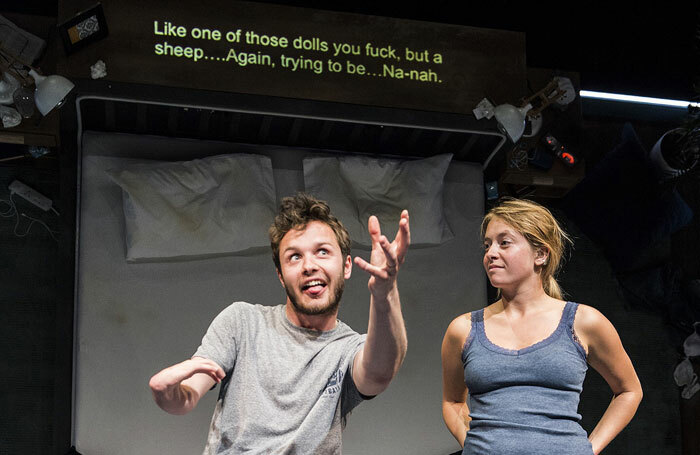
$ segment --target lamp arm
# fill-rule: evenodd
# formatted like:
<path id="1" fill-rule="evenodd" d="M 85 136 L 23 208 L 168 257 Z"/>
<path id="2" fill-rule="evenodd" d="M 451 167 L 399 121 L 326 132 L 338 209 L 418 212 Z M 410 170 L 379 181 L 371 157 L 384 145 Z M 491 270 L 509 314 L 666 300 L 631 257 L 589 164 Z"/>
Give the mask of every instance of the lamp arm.
<path id="1" fill-rule="evenodd" d="M 30 69 L 37 71 L 33 66 L 22 61 L 17 57 L 12 54 L 4 47 L 0 43 L 0 55 L 2 58 L 0 61 L 0 67 L 4 72 L 8 72 L 25 86 L 33 85 L 34 81 L 30 76 L 23 74 L 14 67 L 15 62 Z"/>
<path id="2" fill-rule="evenodd" d="M 526 114 L 531 118 L 536 116 L 554 101 L 566 93 L 565 91 L 560 88 L 556 80 L 553 80 L 542 89 L 527 98 L 523 99 L 522 104 L 524 106 L 528 104 L 533 104 L 533 108 Z M 536 98 L 540 103 L 532 103 Z"/>
<path id="3" fill-rule="evenodd" d="M 23 74 L 11 66 L 4 63 L 0 61 L 0 68 L 1 72 L 5 72 L 10 74 L 24 86 L 29 86 L 34 83 L 33 79 L 27 75 Z"/>
<path id="4" fill-rule="evenodd" d="M 3 46 L 2 42 L 0 42 L 0 52 L 6 59 L 11 60 L 10 64 L 16 62 L 26 67 L 36 70 L 32 65 L 28 63 L 23 61 L 18 57 L 14 55 Z"/>

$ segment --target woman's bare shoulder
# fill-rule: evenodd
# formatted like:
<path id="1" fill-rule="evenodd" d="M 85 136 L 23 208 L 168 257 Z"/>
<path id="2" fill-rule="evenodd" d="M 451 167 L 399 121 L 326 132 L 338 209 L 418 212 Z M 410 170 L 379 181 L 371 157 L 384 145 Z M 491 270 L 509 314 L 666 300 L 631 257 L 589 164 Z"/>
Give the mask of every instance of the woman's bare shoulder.
<path id="1" fill-rule="evenodd" d="M 597 309 L 591 306 L 583 304 L 578 304 L 575 317 L 575 327 L 584 331 L 596 330 L 602 326 L 610 324 L 607 318 Z"/>
<path id="2" fill-rule="evenodd" d="M 447 341 L 461 345 L 465 341 L 469 334 L 471 329 L 471 313 L 465 313 L 452 320 L 447 329 L 445 336 L 445 341 Z"/>

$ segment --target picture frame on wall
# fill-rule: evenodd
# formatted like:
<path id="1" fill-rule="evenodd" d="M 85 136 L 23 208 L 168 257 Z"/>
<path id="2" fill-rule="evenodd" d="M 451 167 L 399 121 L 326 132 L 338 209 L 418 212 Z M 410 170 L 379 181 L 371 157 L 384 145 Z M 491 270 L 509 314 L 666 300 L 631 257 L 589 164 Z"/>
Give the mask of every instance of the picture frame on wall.
<path id="1" fill-rule="evenodd" d="M 91 43 L 101 39 L 108 35 L 108 29 L 101 3 L 97 3 L 96 5 L 77 14 L 72 18 L 59 25 L 59 34 L 63 42 L 66 53 L 70 54 L 82 48 Z"/>

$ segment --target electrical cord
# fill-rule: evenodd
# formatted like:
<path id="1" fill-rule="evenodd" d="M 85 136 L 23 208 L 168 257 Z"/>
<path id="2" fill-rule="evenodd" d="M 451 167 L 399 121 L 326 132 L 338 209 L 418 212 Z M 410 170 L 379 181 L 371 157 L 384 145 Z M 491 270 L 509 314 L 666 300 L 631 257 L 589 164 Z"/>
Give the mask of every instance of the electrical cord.
<path id="1" fill-rule="evenodd" d="M 515 169 L 522 170 L 528 167 L 528 151 L 521 145 L 517 145 L 512 149 L 508 163 L 508 168 Z"/>
<path id="2" fill-rule="evenodd" d="M 0 203 L 7 205 L 9 209 L 0 212 L 0 217 L 7 218 L 15 218 L 15 225 L 12 233 L 19 238 L 25 237 L 30 233 L 32 226 L 36 223 L 44 227 L 50 236 L 54 241 L 58 242 L 58 238 L 56 236 L 59 232 L 52 229 L 43 221 L 25 214 L 24 212 L 18 212 L 16 205 L 13 199 L 14 193 L 10 193 L 10 196 L 8 200 L 0 199 Z M 22 234 L 19 230 L 20 220 L 22 217 L 31 221 Z M 58 215 L 60 214 L 56 210 L 52 208 L 52 211 Z"/>

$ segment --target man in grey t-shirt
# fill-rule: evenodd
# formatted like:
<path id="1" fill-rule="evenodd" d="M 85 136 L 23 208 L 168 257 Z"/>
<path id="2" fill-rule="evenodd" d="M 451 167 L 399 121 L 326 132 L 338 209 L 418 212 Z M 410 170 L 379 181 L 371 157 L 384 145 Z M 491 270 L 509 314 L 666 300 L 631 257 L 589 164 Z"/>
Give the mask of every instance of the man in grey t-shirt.
<path id="1" fill-rule="evenodd" d="M 185 414 L 193 409 L 201 397 L 217 383 L 222 384 L 204 453 L 299 454 L 326 454 L 341 453 L 341 421 L 362 399 L 380 394 L 395 376 L 405 356 L 407 343 L 396 280 L 410 243 L 408 212 L 403 210 L 394 242 L 382 235 L 377 217 L 370 217 L 368 227 L 372 242 L 370 262 L 355 257 L 354 264 L 369 273 L 370 309 L 367 335 L 359 335 L 336 318 L 345 280 L 351 276 L 350 238 L 345 228 L 331 213 L 327 204 L 308 195 L 285 198 L 269 231 L 274 261 L 279 279 L 287 294 L 286 304 L 274 307 L 235 302 L 213 320 L 193 358 L 160 371 L 150 381 L 154 399 L 161 408 L 172 414 Z"/>

